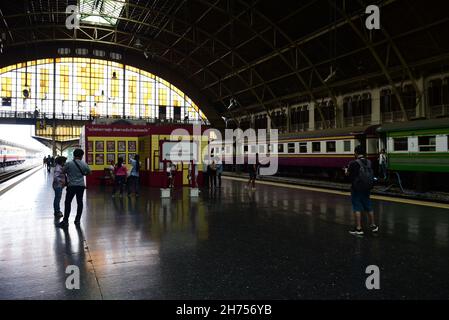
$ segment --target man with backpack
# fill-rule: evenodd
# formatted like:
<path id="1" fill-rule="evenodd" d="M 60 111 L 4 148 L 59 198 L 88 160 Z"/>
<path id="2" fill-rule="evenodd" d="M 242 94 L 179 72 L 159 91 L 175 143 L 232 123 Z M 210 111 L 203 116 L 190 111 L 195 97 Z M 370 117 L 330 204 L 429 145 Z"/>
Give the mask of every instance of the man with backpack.
<path id="1" fill-rule="evenodd" d="M 368 212 L 369 215 L 370 227 L 371 232 L 377 233 L 379 229 L 374 220 L 374 214 L 370 198 L 371 191 L 374 185 L 374 175 L 370 160 L 366 159 L 364 149 L 360 145 L 355 148 L 355 160 L 351 162 L 346 170 L 346 174 L 350 179 L 352 183 L 351 188 L 351 194 L 352 206 L 356 223 L 355 228 L 348 232 L 353 235 L 363 236 L 364 232 L 362 228 L 361 217 L 362 212 Z"/>
<path id="2" fill-rule="evenodd" d="M 75 225 L 79 227 L 83 208 L 83 197 L 85 188 L 85 184 L 84 177 L 91 173 L 91 171 L 89 167 L 82 159 L 84 155 L 84 151 L 80 149 L 77 149 L 73 151 L 74 160 L 65 163 L 62 171 L 67 177 L 67 188 L 65 201 L 65 205 L 64 216 L 63 221 L 56 225 L 61 228 L 67 228 L 70 214 L 71 210 L 71 204 L 74 197 L 76 196 L 77 206 L 77 213 L 75 219 Z"/>

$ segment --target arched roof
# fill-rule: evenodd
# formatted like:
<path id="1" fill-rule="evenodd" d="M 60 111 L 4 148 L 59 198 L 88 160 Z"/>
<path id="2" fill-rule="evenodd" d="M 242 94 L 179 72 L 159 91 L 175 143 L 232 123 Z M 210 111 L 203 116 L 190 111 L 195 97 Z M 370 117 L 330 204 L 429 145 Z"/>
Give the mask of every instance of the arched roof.
<path id="1" fill-rule="evenodd" d="M 236 98 L 240 107 L 234 112 L 242 113 L 269 110 L 282 104 L 318 100 L 324 97 L 334 98 L 340 93 L 353 90 L 362 90 L 381 85 L 390 85 L 399 81 L 409 81 L 413 84 L 419 76 L 428 72 L 446 70 L 449 64 L 449 47 L 447 43 L 449 16 L 445 8 L 446 1 L 392 0 L 375 1 L 357 0 L 306 0 L 302 1 L 242 0 L 127 0 L 114 25 L 82 24 L 78 30 L 68 30 L 65 25 L 67 5 L 75 4 L 79 1 L 61 0 L 1 1 L 0 8 L 0 28 L 4 56 L 13 55 L 27 47 L 29 52 L 39 52 L 50 44 L 58 46 L 71 46 L 110 47 L 124 55 L 124 63 L 138 56 L 142 64 L 156 66 L 185 84 L 178 86 L 192 96 L 201 97 L 207 110 L 203 110 L 212 123 L 217 123 L 226 112 L 231 98 Z M 381 12 L 381 30 L 368 31 L 365 26 L 365 8 L 373 4 L 379 5 Z M 106 4 L 113 0 L 81 0 Z"/>

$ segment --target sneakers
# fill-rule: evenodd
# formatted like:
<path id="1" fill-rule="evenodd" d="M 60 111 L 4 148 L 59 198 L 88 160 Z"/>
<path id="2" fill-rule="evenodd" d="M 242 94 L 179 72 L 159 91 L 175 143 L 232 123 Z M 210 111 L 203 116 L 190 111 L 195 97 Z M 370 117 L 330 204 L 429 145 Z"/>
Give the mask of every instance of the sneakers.
<path id="1" fill-rule="evenodd" d="M 353 235 L 362 236 L 364 235 L 364 230 L 355 228 L 349 231 L 349 233 Z M 375 234 L 377 234 L 379 230 L 379 227 L 376 225 L 371 225 L 370 227 L 370 231 Z"/>
<path id="2" fill-rule="evenodd" d="M 62 218 L 63 216 L 63 214 L 60 210 L 59 212 L 55 212 L 54 215 L 55 218 Z"/>
<path id="3" fill-rule="evenodd" d="M 351 235 L 362 236 L 364 235 L 364 231 L 361 229 L 353 228 L 355 229 L 350 230 L 349 232 Z"/>
<path id="4" fill-rule="evenodd" d="M 63 220 L 63 221 L 57 224 L 56 223 L 56 227 L 60 228 L 64 228 L 64 229 L 68 227 L 68 225 L 69 225 L 67 221 Z"/>

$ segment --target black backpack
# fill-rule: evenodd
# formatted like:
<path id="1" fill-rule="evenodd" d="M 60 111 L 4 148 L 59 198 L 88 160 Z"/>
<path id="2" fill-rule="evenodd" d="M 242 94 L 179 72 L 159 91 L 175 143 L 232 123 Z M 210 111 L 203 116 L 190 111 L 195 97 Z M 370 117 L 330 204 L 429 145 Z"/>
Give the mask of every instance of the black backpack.
<path id="1" fill-rule="evenodd" d="M 365 192 L 369 191 L 373 188 L 375 180 L 374 177 L 374 173 L 369 160 L 366 161 L 366 165 L 362 160 L 359 159 L 355 161 L 360 165 L 359 174 L 355 179 L 354 182 L 354 186 L 355 190 L 360 191 L 365 191 Z"/>

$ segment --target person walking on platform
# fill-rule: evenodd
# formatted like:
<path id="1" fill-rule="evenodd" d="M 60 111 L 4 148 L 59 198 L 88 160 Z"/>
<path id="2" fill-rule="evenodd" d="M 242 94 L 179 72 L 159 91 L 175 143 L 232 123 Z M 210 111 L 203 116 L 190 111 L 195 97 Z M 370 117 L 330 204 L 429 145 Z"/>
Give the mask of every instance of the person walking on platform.
<path id="1" fill-rule="evenodd" d="M 75 149 L 73 153 L 74 159 L 66 163 L 63 168 L 63 172 L 67 177 L 67 187 L 65 201 L 64 216 L 63 221 L 56 225 L 61 228 L 65 228 L 68 227 L 69 219 L 71 211 L 71 204 L 74 197 L 76 196 L 77 206 L 77 213 L 75 219 L 75 223 L 78 227 L 80 225 L 81 217 L 83 209 L 83 197 L 85 188 L 85 184 L 84 177 L 91 173 L 91 169 L 82 159 L 84 155 L 84 151 L 81 149 Z"/>
<path id="2" fill-rule="evenodd" d="M 352 184 L 351 187 L 351 195 L 352 207 L 356 224 L 357 225 L 353 229 L 349 231 L 350 234 L 360 236 L 364 235 L 364 232 L 362 228 L 361 216 L 362 212 L 368 212 L 371 232 L 376 233 L 378 232 L 379 228 L 375 223 L 374 214 L 370 198 L 371 190 L 374 184 L 374 176 L 372 167 L 370 161 L 366 159 L 364 149 L 360 145 L 355 148 L 355 160 L 350 163 L 348 168 L 345 168 L 345 173 L 350 179 Z"/>
<path id="3" fill-rule="evenodd" d="M 55 161 L 56 163 L 53 180 L 53 189 L 55 194 L 53 203 L 54 215 L 55 218 L 60 218 L 64 216 L 60 209 L 60 202 L 62 195 L 63 189 L 66 185 L 66 177 L 63 171 L 63 167 L 65 163 L 67 158 L 60 156 L 62 157 L 57 157 Z"/>
<path id="4" fill-rule="evenodd" d="M 114 183 L 113 192 L 112 196 L 114 197 L 118 187 L 120 191 L 120 197 L 124 196 L 123 195 L 123 187 L 126 181 L 127 174 L 127 170 L 126 166 L 123 165 L 124 159 L 121 157 L 118 158 L 118 162 L 116 165 L 114 169 L 114 174 L 115 178 Z"/>
<path id="5" fill-rule="evenodd" d="M 250 188 L 252 188 L 252 192 L 256 190 L 255 186 L 255 182 L 257 177 L 257 164 L 248 164 L 248 168 L 249 178 L 247 186 L 248 190 Z"/>
<path id="6" fill-rule="evenodd" d="M 218 163 L 217 166 L 217 170 L 216 170 L 218 181 L 218 188 L 221 188 L 222 184 L 222 177 L 223 169 L 223 165 L 222 163 Z"/>
<path id="7" fill-rule="evenodd" d="M 128 189 L 128 196 L 131 196 L 131 189 L 133 189 L 136 196 L 137 198 L 139 195 L 139 176 L 140 166 L 139 155 L 136 155 L 131 161 L 132 168 L 129 176 L 127 185 Z"/>
<path id="8" fill-rule="evenodd" d="M 51 157 L 52 156 L 48 155 L 46 163 L 47 167 L 47 171 L 50 172 L 51 168 Z"/>

